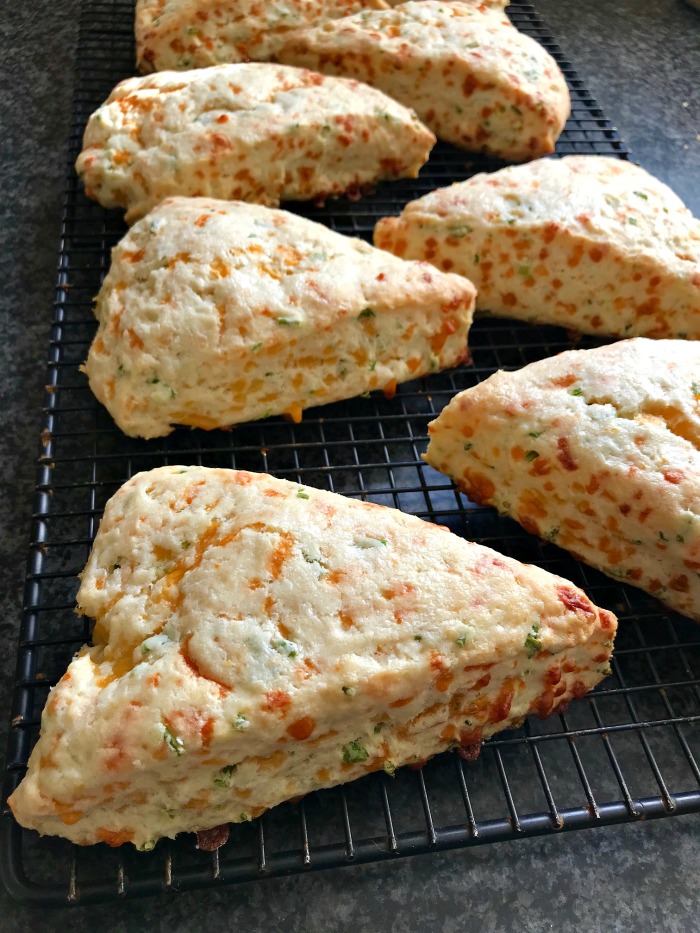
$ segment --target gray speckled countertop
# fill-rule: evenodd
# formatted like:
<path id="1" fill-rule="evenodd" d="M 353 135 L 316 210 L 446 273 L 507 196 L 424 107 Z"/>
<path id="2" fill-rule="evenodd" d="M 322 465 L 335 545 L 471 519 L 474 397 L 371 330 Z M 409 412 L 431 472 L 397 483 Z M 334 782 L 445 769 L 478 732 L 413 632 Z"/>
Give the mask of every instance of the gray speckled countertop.
<path id="1" fill-rule="evenodd" d="M 366 866 L 99 908 L 82 908 L 67 914 L 19 907 L 0 891 L 0 931 L 53 931 L 68 921 L 76 931 L 182 930 L 296 930 L 542 931 L 663 931 L 678 933 L 700 930 L 700 899 L 697 893 L 698 817 L 687 817 L 646 824 L 620 826 Z M 0 83 L 6 88 L 0 138 L 0 282 L 0 434 L 3 493 L 0 497 L 0 751 L 4 752 L 29 525 L 34 458 L 38 445 L 46 352 L 57 249 L 79 0 L 36 0 L 5 5 L 0 23 Z M 700 69 L 700 16 L 679 0 L 536 0 L 536 4 L 589 88 L 618 127 L 637 160 L 672 186 L 700 216 L 700 100 L 697 80 Z"/>

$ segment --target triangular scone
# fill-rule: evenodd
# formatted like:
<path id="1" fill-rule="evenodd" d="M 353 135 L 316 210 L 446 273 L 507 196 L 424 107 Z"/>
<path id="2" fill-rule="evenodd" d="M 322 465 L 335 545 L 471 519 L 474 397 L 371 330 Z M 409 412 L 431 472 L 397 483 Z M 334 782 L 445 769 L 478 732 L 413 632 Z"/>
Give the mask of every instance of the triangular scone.
<path id="1" fill-rule="evenodd" d="M 367 7 L 384 8 L 388 5 L 384 0 L 287 0 L 283 3 L 261 2 L 257 0 L 137 0 L 135 14 L 135 30 L 137 65 L 141 72 L 151 72 L 169 69 L 184 70 L 229 62 L 268 61 L 290 29 L 348 15 Z"/>
<path id="2" fill-rule="evenodd" d="M 552 152 L 571 109 L 567 84 L 556 62 L 539 43 L 515 29 L 503 13 L 470 4 L 420 0 L 401 4 L 389 10 L 371 10 L 290 33 L 276 54 L 279 61 L 334 75 L 343 75 L 367 82 L 410 107 L 439 138 L 459 146 L 514 161 L 529 160 Z"/>
<path id="3" fill-rule="evenodd" d="M 43 715 L 41 737 L 30 759 L 28 773 L 9 801 L 21 824 L 83 844 L 101 841 L 149 847 L 160 837 L 249 819 L 284 800 L 359 777 L 368 772 L 423 760 L 451 746 L 462 745 L 464 756 L 475 757 L 483 738 L 520 723 L 530 712 L 544 716 L 591 689 L 607 672 L 617 620 L 567 581 L 464 540 L 439 527 L 400 512 L 258 474 L 173 465 L 135 476 L 108 503 L 78 594 L 79 611 L 95 618 L 94 647 L 82 649 L 50 696 Z"/>
<path id="4" fill-rule="evenodd" d="M 429 260 L 438 268 L 460 273 L 474 282 L 478 291 L 477 308 L 498 315 L 563 326 L 579 332 L 600 335 L 700 338 L 700 224 L 671 190 L 641 168 L 623 160 L 590 155 L 543 160 L 473 177 L 409 203 L 399 217 L 381 219 L 375 229 L 374 244 L 404 258 Z"/>
<path id="5" fill-rule="evenodd" d="M 427 263 L 409 263 L 294 214 L 238 202 L 180 198 L 168 200 L 132 228 L 112 253 L 112 265 L 95 304 L 100 325 L 85 366 L 91 388 L 126 434 L 153 438 L 170 433 L 175 423 L 205 428 L 223 427 L 276 414 L 286 414 L 299 422 L 303 409 L 381 389 L 392 395 L 398 383 L 457 364 L 465 358 L 474 302 L 474 287 L 461 277 L 438 272 Z"/>
<path id="6" fill-rule="evenodd" d="M 677 610 L 700 622 L 700 344 L 683 341 L 655 341 L 639 338 L 592 350 L 570 351 L 529 365 L 516 372 L 499 372 L 482 383 L 456 396 L 429 427 L 431 439 L 426 458 L 430 465 L 447 474 L 477 503 L 491 505 L 518 520 L 525 528 L 571 551 L 574 555 L 619 580 L 642 588 Z"/>
<path id="7" fill-rule="evenodd" d="M 230 62 L 267 61 L 272 57 L 291 30 L 350 15 L 364 9 L 384 9 L 395 4 L 394 0 L 287 0 L 283 3 L 259 2 L 255 0 L 137 0 L 135 15 L 135 33 L 138 70 L 144 73 L 169 69 L 184 70 Z M 468 4 L 482 10 L 505 8 L 509 0 L 467 0 Z"/>
<path id="8" fill-rule="evenodd" d="M 89 120 L 76 166 L 88 196 L 108 208 L 125 208 L 127 223 L 137 220 L 168 196 L 209 196 L 277 206 L 281 200 L 310 200 L 343 193 L 381 180 L 417 176 L 436 140 L 413 111 L 365 84 L 277 64 L 251 63 L 226 65 L 183 73 L 169 72 L 121 81 Z"/>

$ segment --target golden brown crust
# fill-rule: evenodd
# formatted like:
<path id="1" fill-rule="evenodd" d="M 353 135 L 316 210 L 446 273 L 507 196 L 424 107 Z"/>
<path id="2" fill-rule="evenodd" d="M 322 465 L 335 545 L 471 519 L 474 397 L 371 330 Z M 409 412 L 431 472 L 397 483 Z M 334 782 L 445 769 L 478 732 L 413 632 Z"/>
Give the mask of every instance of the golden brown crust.
<path id="1" fill-rule="evenodd" d="M 544 160 L 481 175 L 434 192 L 407 205 L 399 217 L 380 220 L 375 229 L 374 244 L 404 258 L 430 260 L 437 268 L 466 276 L 477 286 L 477 309 L 537 323 L 556 324 L 585 334 L 700 339 L 700 225 L 671 190 L 639 167 L 622 160 L 597 156 L 571 156 L 556 160 Z"/>
<path id="2" fill-rule="evenodd" d="M 398 383 L 457 364 L 465 357 L 475 291 L 465 279 L 444 274 L 425 263 L 408 263 L 294 214 L 236 202 L 178 198 L 166 201 L 134 227 L 113 251 L 112 266 L 95 304 L 100 325 L 85 366 L 92 390 L 127 434 L 148 437 L 164 436 L 177 424 L 210 429 L 283 413 L 299 421 L 305 408 L 381 389 L 391 396 Z"/>
<path id="3" fill-rule="evenodd" d="M 404 513 L 258 474 L 196 467 L 166 467 L 133 477 L 108 503 L 78 594 L 79 609 L 96 619 L 95 647 L 82 650 L 51 694 L 42 718 L 42 735 L 30 759 L 28 774 L 9 802 L 20 823 L 85 845 L 100 841 L 151 848 L 158 838 L 250 819 L 277 803 L 381 769 L 391 773 L 403 763 L 418 763 L 447 748 L 459 746 L 472 758 L 484 739 L 532 714 L 547 715 L 593 687 L 607 672 L 616 620 L 567 581 L 500 555 Z"/>
<path id="4" fill-rule="evenodd" d="M 415 110 L 438 137 L 459 146 L 514 161 L 529 160 L 552 152 L 570 111 L 569 91 L 557 64 L 537 42 L 514 29 L 507 17 L 471 4 L 423 0 L 405 3 L 386 11 L 364 11 L 353 16 L 292 32 L 277 53 L 278 60 L 333 75 L 343 75 L 367 82 Z"/>
<path id="5" fill-rule="evenodd" d="M 593 350 L 572 351 L 530 365 L 514 373 L 501 372 L 455 397 L 429 428 L 431 439 L 426 458 L 433 467 L 449 475 L 474 502 L 495 507 L 518 520 L 530 532 L 552 541 L 616 579 L 640 587 L 682 613 L 700 622 L 700 361 L 700 344 L 683 341 L 653 341 L 640 338 Z"/>

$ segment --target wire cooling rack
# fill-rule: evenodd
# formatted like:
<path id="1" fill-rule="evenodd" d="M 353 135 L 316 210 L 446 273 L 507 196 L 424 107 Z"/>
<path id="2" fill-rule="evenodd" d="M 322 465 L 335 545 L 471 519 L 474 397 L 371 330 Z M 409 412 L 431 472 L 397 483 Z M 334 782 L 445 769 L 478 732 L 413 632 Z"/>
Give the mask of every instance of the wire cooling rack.
<path id="1" fill-rule="evenodd" d="M 85 199 L 71 169 L 68 173 L 54 313 L 48 359 L 48 381 L 6 773 L 4 800 L 22 777 L 48 691 L 59 679 L 77 648 L 89 638 L 89 625 L 73 613 L 78 581 L 106 500 L 135 472 L 170 463 L 193 463 L 260 471 L 411 512 L 524 561 L 536 563 L 583 586 L 593 600 L 621 616 L 612 675 L 594 693 L 545 721 L 532 720 L 487 742 L 478 761 L 467 764 L 449 752 L 430 761 L 421 772 L 402 768 L 393 779 L 383 773 L 276 808 L 252 823 L 234 826 L 228 843 L 215 854 L 196 851 L 193 835 L 159 843 L 150 854 L 98 845 L 85 850 L 20 829 L 4 807 L 0 843 L 0 871 L 12 895 L 27 902 L 57 906 L 258 879 L 283 874 L 700 810 L 700 629 L 640 592 L 615 583 L 488 509 L 476 507 L 419 459 L 427 443 L 427 425 L 455 392 L 472 385 L 499 368 L 514 368 L 571 347 L 565 331 L 504 321 L 477 321 L 470 335 L 474 364 L 401 386 L 391 402 L 378 394 L 305 412 L 302 425 L 273 419 L 222 432 L 179 430 L 164 441 L 139 441 L 124 437 L 93 398 L 79 369 L 96 328 L 90 304 L 108 267 L 110 249 L 126 231 L 121 220 Z M 70 160 L 78 154 L 84 123 L 118 80 L 133 73 L 133 0 L 84 0 Z M 324 207 L 296 206 L 300 211 L 340 231 L 369 239 L 377 217 L 398 213 L 405 202 L 432 189 L 499 164 L 439 145 L 418 180 L 381 185 L 357 204 L 341 199 Z M 561 53 L 529 3 L 514 2 L 509 11 L 518 28 L 539 40 L 557 59 L 569 82 L 574 110 L 557 147 L 558 154 L 587 153 L 628 157 L 623 143 Z"/>

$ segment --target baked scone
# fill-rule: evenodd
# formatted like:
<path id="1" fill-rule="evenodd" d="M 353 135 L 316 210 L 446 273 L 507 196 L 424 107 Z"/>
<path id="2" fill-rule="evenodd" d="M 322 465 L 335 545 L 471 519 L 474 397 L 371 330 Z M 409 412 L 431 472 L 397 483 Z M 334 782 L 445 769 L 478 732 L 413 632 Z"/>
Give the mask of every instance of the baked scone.
<path id="1" fill-rule="evenodd" d="M 135 15 L 135 33 L 138 69 L 144 73 L 169 69 L 183 70 L 225 63 L 269 60 L 280 42 L 289 30 L 327 19 L 346 16 L 367 7 L 383 8 L 388 5 L 381 0 L 285 0 L 285 4 L 242 0 L 137 0 Z"/>
<path id="2" fill-rule="evenodd" d="M 382 769 L 391 774 L 401 764 L 421 761 L 451 746 L 461 746 L 464 757 L 475 758 L 483 738 L 519 724 L 530 713 L 546 716 L 592 688 L 607 674 L 617 620 L 567 581 L 464 540 L 439 527 L 397 511 L 258 474 L 171 465 L 135 476 L 108 503 L 78 593 L 79 611 L 96 619 L 92 647 L 83 647 L 49 697 L 27 775 L 8 802 L 20 824 L 82 844 L 131 842 L 147 850 L 161 837 L 248 820 L 282 801 Z"/>
<path id="3" fill-rule="evenodd" d="M 439 268 L 467 276 L 478 287 L 477 308 L 498 315 L 563 326 L 585 334 L 700 339 L 700 224 L 671 190 L 641 168 L 626 161 L 593 155 L 544 160 L 478 175 L 409 203 L 398 218 L 381 219 L 375 229 L 374 244 L 405 258 L 429 260 Z"/>
<path id="4" fill-rule="evenodd" d="M 121 82 L 89 120 L 75 168 L 84 182 L 86 194 L 108 208 L 124 207 L 130 224 L 168 196 L 181 195 L 229 198 L 277 206 L 282 199 L 303 200 L 339 194 L 382 179 L 417 176 L 436 139 L 418 120 L 414 112 L 364 84 L 282 65 L 252 63 L 221 66 L 184 73 L 166 72 Z"/>
<path id="5" fill-rule="evenodd" d="M 456 396 L 429 427 L 428 464 L 450 476 L 471 499 L 517 519 L 526 529 L 571 551 L 575 556 L 613 577 L 646 590 L 680 612 L 700 622 L 700 345 L 691 342 L 637 338 L 592 350 L 570 351 L 529 365 L 516 372 L 498 372 L 484 382 Z"/>
<path id="6" fill-rule="evenodd" d="M 461 147 L 514 161 L 524 161 L 552 153 L 571 109 L 567 84 L 556 62 L 539 43 L 515 29 L 503 13 L 464 3 L 435 0 L 413 0 L 388 10 L 369 10 L 290 33 L 276 54 L 277 60 L 333 75 L 342 75 L 363 80 L 417 111 L 419 118 L 440 138 Z"/>
<path id="7" fill-rule="evenodd" d="M 84 368 L 92 389 L 125 433 L 148 438 L 167 435 L 176 424 L 210 429 L 283 413 L 300 422 L 302 410 L 379 389 L 393 395 L 397 384 L 456 364 L 465 358 L 474 302 L 474 287 L 462 277 L 441 273 L 426 263 L 409 263 L 297 215 L 239 202 L 176 198 L 166 201 L 135 225 L 113 251 L 111 267 L 95 303 L 99 327 Z"/>

